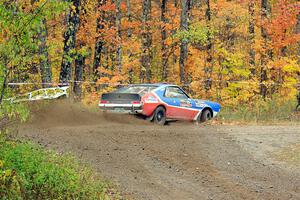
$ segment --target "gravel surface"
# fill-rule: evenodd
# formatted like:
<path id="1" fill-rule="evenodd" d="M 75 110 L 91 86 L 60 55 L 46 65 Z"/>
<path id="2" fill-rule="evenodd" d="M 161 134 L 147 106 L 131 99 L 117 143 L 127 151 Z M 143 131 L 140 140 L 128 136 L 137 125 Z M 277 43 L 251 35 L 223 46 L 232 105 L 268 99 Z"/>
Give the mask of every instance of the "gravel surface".
<path id="1" fill-rule="evenodd" d="M 105 115 L 101 113 L 90 112 L 82 108 L 65 104 L 50 106 L 38 112 L 29 123 L 20 126 L 18 136 L 28 138 L 48 148 L 54 149 L 60 152 L 71 152 L 84 161 L 90 163 L 101 176 L 115 184 L 125 198 L 136 199 L 188 200 L 215 199 L 229 200 L 240 199 L 300 199 L 300 170 L 296 167 L 291 168 L 286 164 L 275 160 L 273 154 L 286 146 L 300 142 L 300 126 L 248 126 L 198 125 L 188 122 L 177 122 L 161 127 L 131 116 L 123 115 Z"/>

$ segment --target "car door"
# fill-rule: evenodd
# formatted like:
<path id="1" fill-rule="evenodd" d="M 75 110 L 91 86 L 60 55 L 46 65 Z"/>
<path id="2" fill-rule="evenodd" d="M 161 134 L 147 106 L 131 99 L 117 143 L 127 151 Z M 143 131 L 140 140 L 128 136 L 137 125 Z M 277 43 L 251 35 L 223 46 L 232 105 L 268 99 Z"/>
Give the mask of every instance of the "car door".
<path id="1" fill-rule="evenodd" d="M 167 116 L 171 118 L 182 119 L 190 119 L 193 114 L 192 112 L 193 102 L 185 92 L 180 88 L 176 86 L 168 86 L 165 91 L 163 99 L 169 106 L 167 110 Z"/>

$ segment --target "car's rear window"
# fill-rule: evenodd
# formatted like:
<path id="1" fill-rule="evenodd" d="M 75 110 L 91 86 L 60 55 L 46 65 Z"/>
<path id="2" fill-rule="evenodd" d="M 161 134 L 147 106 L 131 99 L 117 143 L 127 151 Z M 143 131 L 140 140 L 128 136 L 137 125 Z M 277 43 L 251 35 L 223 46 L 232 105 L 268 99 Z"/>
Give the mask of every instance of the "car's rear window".
<path id="1" fill-rule="evenodd" d="M 118 93 L 133 93 L 143 95 L 157 88 L 157 86 L 147 86 L 133 85 L 135 86 L 131 86 L 123 87 L 113 92 Z"/>

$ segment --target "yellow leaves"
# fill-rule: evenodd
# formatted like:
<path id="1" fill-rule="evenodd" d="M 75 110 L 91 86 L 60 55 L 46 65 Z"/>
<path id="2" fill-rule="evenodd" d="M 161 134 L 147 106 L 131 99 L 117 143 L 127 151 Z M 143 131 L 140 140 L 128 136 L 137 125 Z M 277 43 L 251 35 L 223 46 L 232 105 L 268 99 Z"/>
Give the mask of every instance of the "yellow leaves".
<path id="1" fill-rule="evenodd" d="M 300 72 L 300 67 L 297 61 L 298 60 L 294 60 L 288 59 L 285 65 L 283 65 L 282 70 L 285 72 L 291 73 Z"/>
<path id="2" fill-rule="evenodd" d="M 285 57 L 282 57 L 278 58 L 268 62 L 268 64 L 267 64 L 269 69 L 280 69 L 284 72 L 292 74 L 298 72 L 300 72 L 300 67 L 298 63 L 298 60 L 296 59 Z"/>
<path id="3" fill-rule="evenodd" d="M 73 5 L 71 5 L 70 8 L 73 12 L 74 11 L 76 10 L 76 7 Z"/>

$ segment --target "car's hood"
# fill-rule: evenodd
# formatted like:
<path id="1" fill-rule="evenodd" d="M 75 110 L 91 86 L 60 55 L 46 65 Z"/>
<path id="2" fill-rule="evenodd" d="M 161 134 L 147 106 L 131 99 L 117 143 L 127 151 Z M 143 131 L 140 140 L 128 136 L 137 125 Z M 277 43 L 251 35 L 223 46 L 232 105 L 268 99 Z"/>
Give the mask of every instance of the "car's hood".
<path id="1" fill-rule="evenodd" d="M 195 103 L 196 101 L 196 107 L 198 103 L 199 107 L 203 107 L 207 106 L 211 107 L 213 111 L 218 112 L 220 111 L 221 107 L 221 105 L 219 103 L 211 101 L 198 99 L 194 99 Z"/>

